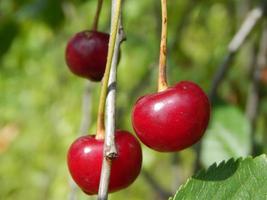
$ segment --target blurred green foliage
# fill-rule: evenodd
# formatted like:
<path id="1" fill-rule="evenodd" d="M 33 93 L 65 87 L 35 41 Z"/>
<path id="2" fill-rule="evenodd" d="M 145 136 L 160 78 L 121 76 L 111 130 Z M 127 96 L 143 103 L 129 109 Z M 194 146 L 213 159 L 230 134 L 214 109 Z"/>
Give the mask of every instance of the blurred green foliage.
<path id="1" fill-rule="evenodd" d="M 69 146 L 78 135 L 81 118 L 81 108 L 82 96 L 86 80 L 74 76 L 67 69 L 64 58 L 65 44 L 74 33 L 91 27 L 96 7 L 97 0 L 0 0 L 0 7 L 0 192 L 0 199 L 6 200 L 67 199 L 70 193 L 69 176 L 66 165 L 66 153 Z M 201 85 L 206 92 L 211 86 L 212 77 L 227 51 L 227 45 L 245 17 L 249 7 L 256 5 L 258 1 L 224 0 L 203 0 L 199 1 L 191 0 L 173 0 L 168 2 L 169 13 L 168 42 L 168 77 L 171 84 L 186 79 L 194 81 Z M 123 13 L 125 31 L 127 36 L 127 41 L 122 44 L 122 54 L 118 72 L 117 127 L 129 130 L 133 132 L 130 119 L 132 106 L 138 97 L 156 91 L 156 85 L 160 32 L 160 1 L 147 0 L 145 1 L 125 1 Z M 220 100 L 213 106 L 213 110 L 219 109 L 217 114 L 230 105 L 234 107 L 233 115 L 226 113 L 228 120 L 244 114 L 249 81 L 249 69 L 253 55 L 253 50 L 259 39 L 260 26 L 258 26 L 237 56 L 232 68 L 219 90 Z M 143 147 L 144 167 L 164 188 L 172 192 L 193 173 L 195 154 L 195 150 L 190 148 L 177 154 L 179 163 L 173 163 L 173 155 L 158 153 Z M 150 186 L 141 174 L 133 185 L 125 190 L 111 195 L 111 199 L 125 199 L 126 194 L 128 200 L 151 199 L 158 199 L 157 194 Z M 266 124 L 267 104 L 262 102 L 257 123 L 257 128 L 256 140 L 261 153 L 266 147 Z M 91 83 L 92 88 L 90 134 L 95 132 L 99 90 L 99 84 Z M 100 20 L 100 30 L 108 32 L 110 17 L 110 1 L 105 1 Z M 246 126 L 247 121 L 241 116 L 241 120 L 237 119 L 230 126 L 231 131 L 239 131 L 239 127 Z M 239 156 L 250 153 L 248 147 L 239 154 L 239 149 L 229 156 Z M 79 199 L 89 199 L 82 192 L 78 192 Z M 206 153 L 214 151 L 211 147 L 205 146 Z M 267 100 L 263 89 L 262 101 Z M 220 160 L 214 160 L 210 157 L 209 163 Z M 204 164 L 209 156 L 205 154 Z M 217 116 L 220 121 L 225 118 Z M 217 106 L 222 101 L 224 105 Z M 246 138 L 245 145 L 249 145 Z"/>

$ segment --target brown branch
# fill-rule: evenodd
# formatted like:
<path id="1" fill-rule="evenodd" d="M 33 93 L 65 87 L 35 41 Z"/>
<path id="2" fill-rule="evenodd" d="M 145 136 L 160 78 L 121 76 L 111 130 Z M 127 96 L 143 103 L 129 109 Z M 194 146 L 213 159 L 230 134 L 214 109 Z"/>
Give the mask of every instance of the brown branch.
<path id="1" fill-rule="evenodd" d="M 214 100 L 214 98 L 217 94 L 217 90 L 221 82 L 225 76 L 235 56 L 235 55 L 243 44 L 249 35 L 255 27 L 258 21 L 263 17 L 264 11 L 264 6 L 260 6 L 251 10 L 246 18 L 238 31 L 235 35 L 232 40 L 228 46 L 228 52 L 224 59 L 222 63 L 219 67 L 213 79 L 210 92 L 209 93 L 209 97 L 212 103 Z"/>
<path id="2" fill-rule="evenodd" d="M 168 197 L 172 196 L 172 193 L 168 191 L 167 191 L 161 187 L 157 181 L 153 178 L 147 170 L 143 169 L 142 172 L 142 174 L 145 179 L 156 193 L 157 193 L 160 198 L 164 200 L 170 198 Z"/>
<path id="3" fill-rule="evenodd" d="M 260 104 L 259 90 L 260 78 L 261 70 L 267 66 L 267 25 L 265 22 L 263 29 L 261 39 L 259 44 L 260 46 L 259 51 L 257 57 L 256 64 L 253 68 L 253 73 L 252 75 L 248 93 L 246 109 L 246 115 L 251 125 L 251 131 L 252 155 L 255 155 L 256 151 L 255 133 L 256 131 L 256 122 L 258 114 L 259 102 Z"/>

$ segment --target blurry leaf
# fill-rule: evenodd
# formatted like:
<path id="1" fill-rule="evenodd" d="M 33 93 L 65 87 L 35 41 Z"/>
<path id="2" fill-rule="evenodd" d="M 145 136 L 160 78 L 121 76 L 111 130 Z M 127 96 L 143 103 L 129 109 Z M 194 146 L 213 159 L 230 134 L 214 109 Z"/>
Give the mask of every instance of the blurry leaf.
<path id="1" fill-rule="evenodd" d="M 44 19 L 45 22 L 51 26 L 57 28 L 62 22 L 64 18 L 63 12 L 62 9 L 62 5 L 61 5 L 63 1 L 61 0 L 48 0 L 46 1 L 42 1 L 40 2 L 44 2 L 42 6 L 41 14 L 41 18 Z"/>
<path id="2" fill-rule="evenodd" d="M 59 28 L 59 27 L 64 20 L 65 20 L 63 12 L 63 5 L 61 5 L 65 2 L 62 0 L 47 0 L 45 1 L 39 0 L 23 5 L 22 7 L 17 14 L 17 16 L 21 19 L 19 20 L 23 19 L 26 21 L 32 20 L 39 19 L 43 21 L 50 26 L 54 28 Z"/>
<path id="3" fill-rule="evenodd" d="M 250 126 L 248 121 L 242 113 L 236 107 L 232 106 L 220 106 L 215 108 L 213 112 L 213 117 L 209 128 L 204 138 L 203 139 L 201 157 L 202 162 L 206 167 L 215 162 L 220 162 L 227 159 L 232 158 L 230 157 L 236 158 L 248 155 L 250 151 Z"/>
<path id="4" fill-rule="evenodd" d="M 0 39 L 1 43 L 0 48 L 0 59 L 8 50 L 17 34 L 18 30 L 18 26 L 15 21 L 14 21 L 11 19 L 5 19 L 2 21 L 0 21 Z"/>
<path id="5" fill-rule="evenodd" d="M 254 158 L 249 157 L 245 159 L 241 159 L 236 160 L 232 159 L 226 162 L 227 163 L 223 162 L 218 165 L 214 164 L 206 171 L 200 171 L 199 173 L 188 180 L 187 183 L 180 187 L 173 199 L 174 200 L 191 200 L 205 200 L 209 199 L 224 200 L 238 200 L 236 199 L 245 200 L 259 200 L 266 199 L 267 189 L 266 185 L 267 183 L 267 160 L 266 155 L 261 155 L 261 156 Z"/>

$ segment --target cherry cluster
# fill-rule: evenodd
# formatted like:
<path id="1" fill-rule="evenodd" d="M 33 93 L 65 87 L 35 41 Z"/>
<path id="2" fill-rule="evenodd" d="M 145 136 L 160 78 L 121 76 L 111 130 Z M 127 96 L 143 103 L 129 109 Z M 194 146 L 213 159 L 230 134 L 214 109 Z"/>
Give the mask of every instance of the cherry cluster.
<path id="1" fill-rule="evenodd" d="M 107 58 L 109 37 L 109 34 L 96 31 L 85 30 L 74 35 L 69 41 L 67 45 L 65 55 L 67 64 L 71 72 L 78 76 L 94 81 L 101 81 L 104 75 Z M 93 135 L 79 137 L 70 147 L 67 156 L 69 170 L 72 176 L 72 177 L 84 192 L 90 195 L 97 194 L 100 180 L 101 169 L 103 158 L 104 137 Z M 132 134 L 127 131 L 120 130 L 116 130 L 115 135 L 116 147 L 119 155 L 112 162 L 111 175 L 110 177 L 109 192 L 113 192 L 124 188 L 128 186 L 136 179 L 140 172 L 142 163 L 142 153 L 141 146 L 137 139 Z"/>
<path id="2" fill-rule="evenodd" d="M 173 152 L 182 150 L 191 146 L 200 140 L 206 129 L 209 121 L 210 113 L 210 103 L 207 96 L 197 84 L 189 81 L 182 81 L 173 86 L 168 86 L 164 77 L 160 76 L 159 79 L 163 79 L 165 83 L 164 87 L 159 87 L 158 92 L 146 95 L 138 99 L 132 110 L 132 123 L 134 130 L 140 141 L 150 148 L 160 152 Z M 78 76 L 94 81 L 101 81 L 104 74 L 107 60 L 109 35 L 95 30 L 91 31 L 86 30 L 78 33 L 69 40 L 66 50 L 66 62 L 71 72 Z M 74 180 L 84 192 L 90 195 L 97 194 L 100 180 L 101 169 L 103 158 L 104 135 L 98 133 L 94 135 L 83 136 L 74 141 L 70 147 L 68 152 L 67 159 L 68 167 L 71 175 Z M 121 130 L 116 130 L 115 135 L 115 144 L 119 155 L 112 161 L 109 189 L 110 193 L 127 187 L 135 180 L 141 171 L 142 159 L 142 152 L 140 143 L 132 134 L 127 131 Z M 163 67 L 167 64 L 163 62 Z M 164 57 L 165 53 L 160 55 Z M 158 85 L 162 84 L 160 80 Z"/>

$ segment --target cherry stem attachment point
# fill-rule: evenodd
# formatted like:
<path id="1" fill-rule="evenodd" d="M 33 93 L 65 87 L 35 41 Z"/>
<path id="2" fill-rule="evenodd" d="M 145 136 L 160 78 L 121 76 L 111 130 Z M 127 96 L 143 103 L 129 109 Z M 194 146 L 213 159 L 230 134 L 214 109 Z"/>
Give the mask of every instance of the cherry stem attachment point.
<path id="1" fill-rule="evenodd" d="M 101 12 L 103 1 L 104 0 L 98 0 L 96 12 L 94 19 L 93 25 L 92 28 L 94 31 L 97 31 L 98 27 L 99 17 Z"/>
<path id="2" fill-rule="evenodd" d="M 166 71 L 166 64 L 167 46 L 167 0 L 161 0 L 162 18 L 162 23 L 161 38 L 160 49 L 159 66 L 158 85 L 158 92 L 162 91 L 168 88 L 167 78 Z"/>
<path id="3" fill-rule="evenodd" d="M 112 64 L 112 60 L 114 52 L 116 37 L 118 31 L 119 23 L 119 19 L 121 7 L 121 0 L 117 0 L 115 16 L 111 27 L 111 32 L 109 42 L 108 54 L 104 76 L 102 80 L 102 83 L 100 97 L 98 111 L 96 139 L 104 139 L 105 135 L 105 107 L 106 99 L 108 88 L 108 84 L 111 66 Z"/>

